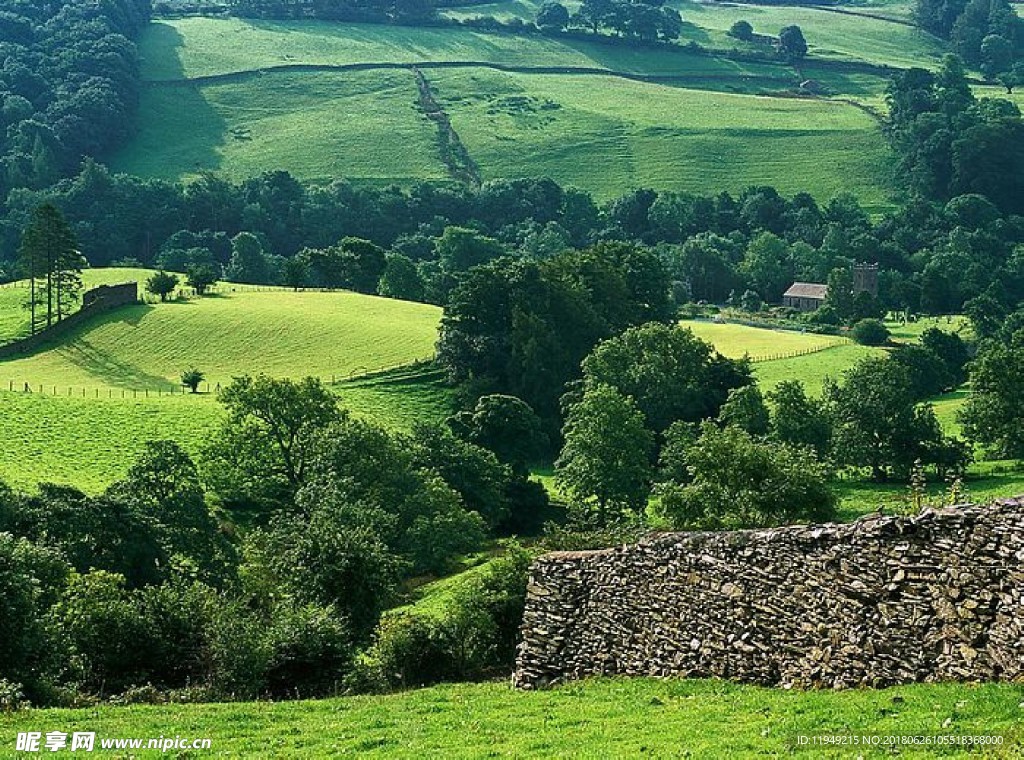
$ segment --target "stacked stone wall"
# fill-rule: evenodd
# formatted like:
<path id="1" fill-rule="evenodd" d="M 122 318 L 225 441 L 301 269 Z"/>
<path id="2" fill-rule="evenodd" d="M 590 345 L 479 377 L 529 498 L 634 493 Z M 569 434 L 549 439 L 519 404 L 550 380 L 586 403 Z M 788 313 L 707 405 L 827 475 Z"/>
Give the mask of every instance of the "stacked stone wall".
<path id="1" fill-rule="evenodd" d="M 760 684 L 811 687 L 881 686 L 907 682 L 949 680 L 1016 680 L 1024 678 L 1024 499 L 1009 499 L 985 506 L 966 506 L 927 511 L 915 517 L 868 516 L 852 524 L 792 527 L 720 533 L 660 534 L 631 545 L 594 552 L 553 553 L 540 557 L 532 566 L 515 682 L 525 689 L 592 675 L 719 677 Z"/>

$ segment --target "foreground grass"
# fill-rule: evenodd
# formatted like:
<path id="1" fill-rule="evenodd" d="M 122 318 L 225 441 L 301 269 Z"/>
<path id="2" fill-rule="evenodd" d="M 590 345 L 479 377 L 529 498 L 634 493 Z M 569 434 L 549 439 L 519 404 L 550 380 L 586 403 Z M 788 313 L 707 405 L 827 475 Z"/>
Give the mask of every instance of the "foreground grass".
<path id="1" fill-rule="evenodd" d="M 99 737 L 210 737 L 215 755 L 231 757 L 332 757 L 350 754 L 371 757 L 699 757 L 730 758 L 790 754 L 812 757 L 849 757 L 852 753 L 797 743 L 800 736 L 843 735 L 996 735 L 1004 737 L 1003 747 L 988 756 L 1013 756 L 1021 751 L 1024 690 L 1020 685 L 915 685 L 882 690 L 864 690 L 803 692 L 745 686 L 711 680 L 598 679 L 546 691 L 518 692 L 500 683 L 446 685 L 387 696 L 351 697 L 314 701 L 115 707 L 74 710 L 33 710 L 0 717 L 0 743 L 12 750 L 17 731 L 95 731 Z M 900 751 L 900 756 L 919 757 L 977 755 L 968 748 L 944 746 Z M 853 755 L 880 756 L 884 753 L 858 747 Z"/>

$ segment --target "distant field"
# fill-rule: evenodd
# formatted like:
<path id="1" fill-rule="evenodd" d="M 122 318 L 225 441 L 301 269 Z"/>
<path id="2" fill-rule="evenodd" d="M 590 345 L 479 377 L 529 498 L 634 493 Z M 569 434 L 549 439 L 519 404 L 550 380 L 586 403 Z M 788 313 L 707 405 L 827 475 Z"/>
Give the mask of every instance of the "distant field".
<path id="1" fill-rule="evenodd" d="M 307 21 L 260 21 L 237 19 L 190 18 L 152 23 L 144 33 L 140 43 L 143 79 L 155 82 L 257 70 L 272 66 L 315 65 L 473 61 L 516 66 L 568 66 L 599 67 L 640 74 L 732 76 L 751 75 L 777 77 L 780 82 L 793 80 L 792 72 L 783 66 L 749 64 L 687 54 L 664 48 L 653 49 L 586 41 L 475 32 L 471 30 Z"/>
<path id="2" fill-rule="evenodd" d="M 144 88 L 139 111 L 143 116 L 138 134 L 111 160 L 115 170 L 172 180 L 188 179 L 209 170 L 238 181 L 272 168 L 286 170 L 305 180 L 322 181 L 343 177 L 383 184 L 445 179 L 447 175 L 436 148 L 436 126 L 418 111 L 415 80 L 409 71 L 275 73 L 251 76 L 230 82 Z"/>
<path id="3" fill-rule="evenodd" d="M 941 40 L 919 29 L 861 15 L 855 16 L 820 9 L 795 7 L 790 5 L 776 6 L 682 1 L 671 4 L 679 9 L 684 19 L 709 30 L 726 31 L 738 20 L 746 20 L 752 24 L 756 33 L 776 36 L 782 27 L 792 24 L 799 25 L 809 45 L 809 57 L 857 60 L 903 67 L 917 66 L 936 68 L 947 48 Z M 873 9 L 855 7 L 848 9 L 854 12 L 874 13 Z"/>
<path id="4" fill-rule="evenodd" d="M 680 325 L 689 329 L 700 338 L 713 344 L 720 353 L 731 358 L 740 358 L 745 355 L 755 360 L 771 356 L 784 355 L 805 351 L 814 351 L 845 343 L 845 339 L 835 336 L 801 333 L 790 330 L 774 330 L 750 327 L 744 325 L 703 321 L 682 321 Z"/>
<path id="5" fill-rule="evenodd" d="M 258 292 L 242 290 L 183 302 L 127 307 L 95 318 L 67 335 L 57 347 L 22 358 L 0 361 L 0 387 L 28 382 L 32 388 L 88 387 L 106 393 L 109 389 L 168 390 L 179 388 L 180 373 L 192 365 L 204 371 L 210 384 L 225 383 L 237 374 L 262 372 L 281 377 L 317 376 L 329 379 L 427 358 L 433 354 L 440 314 L 438 307 L 344 292 Z"/>
<path id="6" fill-rule="evenodd" d="M 802 78 L 789 66 L 734 61 L 669 47 L 643 48 L 606 42 L 481 33 L 463 29 L 398 27 L 382 25 L 189 18 L 152 24 L 141 43 L 145 87 L 137 136 L 110 160 L 117 170 L 181 181 L 208 170 L 237 180 L 270 168 L 288 170 L 301 180 L 322 181 L 341 176 L 377 185 L 447 177 L 437 147 L 436 126 L 419 112 L 413 73 L 397 69 L 271 71 L 273 67 L 419 64 L 484 179 L 542 175 L 588 190 L 603 201 L 642 185 L 662 190 L 738 191 L 752 184 L 772 184 L 788 194 L 807 190 L 823 201 L 839 192 L 855 193 L 874 212 L 891 206 L 888 150 L 874 117 L 845 102 L 766 96 L 792 91 Z M 876 103 L 881 90 L 874 78 L 826 69 L 827 86 Z M 652 83 L 568 70 L 572 68 L 671 78 Z M 533 73 L 498 71 L 484 64 L 546 69 Z M 709 32 L 687 27 L 703 45 Z M 454 63 L 477 68 L 437 68 Z"/>
<path id="7" fill-rule="evenodd" d="M 0 715 L 0 743 L 13 748 L 17 731 L 91 731 L 101 738 L 173 736 L 210 738 L 214 755 L 237 757 L 323 758 L 350 755 L 373 758 L 588 757 L 653 757 L 745 758 L 762 756 L 851 757 L 849 752 L 799 743 L 798 737 L 849 735 L 899 736 L 994 735 L 1004 737 L 997 756 L 1017 757 L 1022 749 L 1021 708 L 1024 690 L 1016 684 L 917 684 L 886 689 L 790 690 L 745 686 L 718 680 L 599 679 L 522 693 L 501 682 L 445 685 L 381 696 L 346 697 L 317 701 L 105 706 L 76 710 L 33 710 Z M 979 757 L 971 745 L 943 745 L 943 757 Z M 936 757 L 935 747 L 900 747 L 900 757 Z M 860 750 L 864 757 L 882 757 L 884 751 Z M 140 757 L 160 757 L 160 752 L 142 753 Z"/>
<path id="8" fill-rule="evenodd" d="M 772 184 L 785 194 L 805 190 L 824 200 L 840 192 L 853 192 L 868 209 L 887 206 L 887 148 L 874 120 L 857 108 L 838 102 L 761 97 L 679 89 L 606 77 L 515 74 L 482 70 L 433 72 L 429 76 L 438 97 L 485 178 L 508 176 L 547 175 L 559 181 L 588 189 L 606 199 L 638 186 L 687 191 L 740 190 L 752 184 Z"/>

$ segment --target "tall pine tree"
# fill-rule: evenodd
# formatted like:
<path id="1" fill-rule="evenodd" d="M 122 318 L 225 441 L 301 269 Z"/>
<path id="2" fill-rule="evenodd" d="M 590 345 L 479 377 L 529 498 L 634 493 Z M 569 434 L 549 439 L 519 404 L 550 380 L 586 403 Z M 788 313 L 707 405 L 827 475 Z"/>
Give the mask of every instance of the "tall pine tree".
<path id="1" fill-rule="evenodd" d="M 35 333 L 41 325 L 48 327 L 68 314 L 77 300 L 81 285 L 82 256 L 78 250 L 73 232 L 61 213 L 52 203 L 45 203 L 35 209 L 23 233 L 19 254 L 20 265 L 29 282 L 30 296 L 27 306 L 31 311 L 31 333 Z"/>

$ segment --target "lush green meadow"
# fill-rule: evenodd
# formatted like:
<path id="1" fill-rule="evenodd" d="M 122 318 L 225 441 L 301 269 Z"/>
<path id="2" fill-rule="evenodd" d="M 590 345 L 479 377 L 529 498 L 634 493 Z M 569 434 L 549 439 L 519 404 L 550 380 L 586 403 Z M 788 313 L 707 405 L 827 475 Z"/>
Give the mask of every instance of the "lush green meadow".
<path id="1" fill-rule="evenodd" d="M 175 440 L 192 455 L 197 455 L 225 418 L 214 393 L 162 395 L 126 392 L 125 398 L 109 387 L 105 391 L 76 389 L 69 397 L 63 389 L 57 396 L 42 392 L 29 393 L 0 391 L 0 481 L 29 491 L 42 481 L 69 484 L 94 494 L 125 474 L 148 440 Z M 397 430 L 408 430 L 416 421 L 439 422 L 451 413 L 450 392 L 439 380 L 428 378 L 394 382 L 385 378 L 332 385 L 342 405 L 356 415 Z"/>
<path id="2" fill-rule="evenodd" d="M 783 66 L 728 61 L 706 56 L 697 56 L 666 48 L 640 48 L 584 40 L 547 38 L 478 32 L 473 30 L 304 21 L 263 21 L 236 19 L 185 18 L 151 23 L 140 41 L 143 79 L 152 82 L 164 82 L 295 65 L 343 66 L 357 64 L 415 64 L 427 62 L 473 62 L 499 64 L 504 66 L 587 67 L 650 75 L 734 77 L 751 76 L 776 77 L 781 81 L 792 81 L 792 72 Z"/>
<path id="3" fill-rule="evenodd" d="M 865 16 L 847 15 L 820 8 L 804 8 L 785 5 L 759 5 L 684 1 L 672 4 L 679 9 L 684 19 L 709 30 L 727 31 L 737 20 L 745 20 L 752 24 L 756 33 L 775 36 L 785 25 L 796 24 L 800 27 L 808 43 L 809 57 L 860 61 L 904 67 L 936 68 L 940 62 L 946 47 L 942 41 L 917 28 Z"/>
<path id="4" fill-rule="evenodd" d="M 686 321 L 680 323 L 702 339 L 713 344 L 720 353 L 730 358 L 739 358 L 746 356 L 755 361 L 773 356 L 794 354 L 802 352 L 815 352 L 826 348 L 848 343 L 848 340 L 836 336 L 808 333 L 802 333 L 791 330 L 775 330 L 756 328 L 739 324 L 707 321 Z"/>
<path id="5" fill-rule="evenodd" d="M 395 428 L 408 428 L 417 420 L 440 420 L 450 413 L 450 393 L 434 372 L 406 372 L 347 382 L 348 377 L 432 357 L 441 310 L 432 306 L 343 292 L 328 293 L 262 289 L 224 284 L 217 295 L 184 301 L 128 307 L 94 318 L 62 338 L 60 343 L 20 358 L 0 361 L 0 431 L 3 442 L 0 479 L 27 488 L 42 480 L 69 483 L 91 491 L 99 490 L 124 473 L 147 440 L 170 438 L 196 454 L 221 421 L 222 413 L 213 391 L 236 375 L 261 372 L 278 377 L 318 376 L 332 385 L 343 405 L 358 414 Z M 87 285 L 145 279 L 147 270 L 85 270 L 83 278 Z M 181 395 L 180 373 L 192 365 L 207 373 L 206 393 Z M 0 324 L 14 311 L 21 313 L 19 300 L 0 301 Z M 24 289 L 0 289 L 1 296 Z"/>
<path id="6" fill-rule="evenodd" d="M 793 754 L 805 757 L 889 757 L 894 750 L 859 746 L 853 751 L 800 742 L 799 737 L 877 734 L 887 736 L 986 735 L 1003 737 L 1003 745 L 984 750 L 989 757 L 1015 757 L 1022 751 L 1023 686 L 1007 684 L 940 684 L 904 686 L 890 689 L 801 692 L 739 685 L 713 680 L 597 679 L 544 691 L 518 692 L 503 683 L 446 685 L 385 696 L 344 697 L 317 701 L 265 702 L 89 708 L 78 710 L 33 710 L 0 716 L 0 742 L 12 750 L 17 731 L 92 731 L 100 738 L 176 736 L 209 738 L 216 756 L 313 758 L 349 755 L 384 758 L 575 757 L 733 758 Z M 955 746 L 898 749 L 900 757 L 979 757 L 976 748 Z M 131 756 L 150 757 L 161 753 L 144 752 Z"/>
<path id="7" fill-rule="evenodd" d="M 28 334 L 30 329 L 29 311 L 25 306 L 29 297 L 28 281 L 17 281 L 0 285 L 0 344 Z M 109 267 L 111 268 L 87 269 L 82 272 L 82 283 L 85 290 L 101 285 L 117 284 L 133 281 L 143 283 L 154 272 L 142 269 Z"/>
<path id="8" fill-rule="evenodd" d="M 253 74 L 237 81 L 144 88 L 139 112 L 144 114 L 142 130 L 113 160 L 115 170 L 172 180 L 191 178 L 206 170 L 240 181 L 271 168 L 285 169 L 306 180 L 327 181 L 339 177 L 385 184 L 444 179 L 446 174 L 435 145 L 436 127 L 416 108 L 417 94 L 414 78 L 409 71 L 338 72 Z"/>

